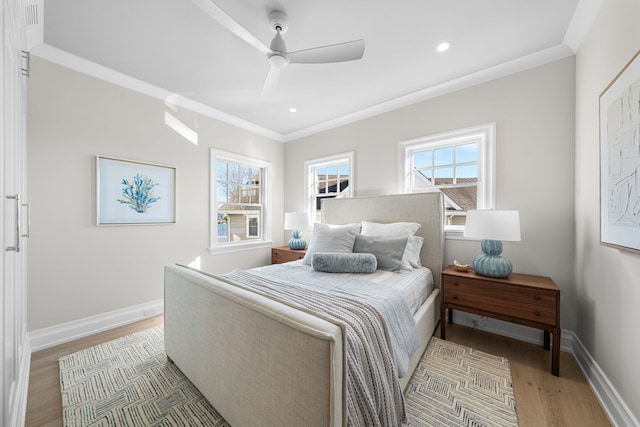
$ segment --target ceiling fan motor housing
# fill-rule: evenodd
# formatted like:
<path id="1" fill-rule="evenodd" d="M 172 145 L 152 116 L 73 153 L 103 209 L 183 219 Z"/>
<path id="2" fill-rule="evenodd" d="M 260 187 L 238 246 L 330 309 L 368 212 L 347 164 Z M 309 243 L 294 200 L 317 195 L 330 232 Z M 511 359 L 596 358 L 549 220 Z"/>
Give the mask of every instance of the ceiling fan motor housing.
<path id="1" fill-rule="evenodd" d="M 272 67 L 278 69 L 282 69 L 286 67 L 289 63 L 289 60 L 283 55 L 277 54 L 273 54 L 269 56 L 269 62 L 271 66 Z"/>

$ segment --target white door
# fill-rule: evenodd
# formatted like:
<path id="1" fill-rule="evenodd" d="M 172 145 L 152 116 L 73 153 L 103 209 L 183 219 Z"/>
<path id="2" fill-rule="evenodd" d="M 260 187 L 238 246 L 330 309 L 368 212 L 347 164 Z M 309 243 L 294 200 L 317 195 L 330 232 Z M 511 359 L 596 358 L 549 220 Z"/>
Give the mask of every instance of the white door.
<path id="1" fill-rule="evenodd" d="M 0 69 L 1 76 L 0 135 L 2 142 L 0 184 L 2 191 L 2 209 L 0 213 L 2 252 L 2 282 L 0 302 L 0 329 L 2 337 L 0 351 L 2 355 L 0 396 L 2 400 L 1 426 L 18 426 L 23 424 L 28 376 L 30 350 L 26 332 L 26 221 L 26 172 L 25 168 L 26 130 L 26 78 L 23 69 L 27 68 L 25 48 L 25 28 L 22 0 L 2 0 L 2 36 L 3 44 Z"/>

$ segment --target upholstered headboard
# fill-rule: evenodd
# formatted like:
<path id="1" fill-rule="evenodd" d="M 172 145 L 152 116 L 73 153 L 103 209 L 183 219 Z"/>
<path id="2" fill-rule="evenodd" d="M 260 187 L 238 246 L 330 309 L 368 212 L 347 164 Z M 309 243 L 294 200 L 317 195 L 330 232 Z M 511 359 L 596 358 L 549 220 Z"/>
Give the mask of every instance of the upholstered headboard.
<path id="1" fill-rule="evenodd" d="M 433 193 L 403 194 L 369 197 L 323 199 L 321 222 L 329 224 L 345 224 L 361 222 L 363 220 L 381 223 L 404 222 L 416 222 L 422 224 L 416 235 L 425 238 L 421 253 L 422 264 L 432 270 L 436 288 L 441 288 L 441 273 L 443 268 L 444 250 L 444 218 L 442 193 L 438 192 Z"/>

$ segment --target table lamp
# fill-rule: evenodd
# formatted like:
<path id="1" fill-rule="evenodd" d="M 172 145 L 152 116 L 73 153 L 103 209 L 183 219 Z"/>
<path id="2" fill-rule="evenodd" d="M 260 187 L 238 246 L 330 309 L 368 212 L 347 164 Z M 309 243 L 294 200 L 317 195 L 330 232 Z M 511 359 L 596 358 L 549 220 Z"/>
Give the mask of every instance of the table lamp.
<path id="1" fill-rule="evenodd" d="M 302 230 L 308 230 L 309 226 L 308 216 L 306 212 L 289 212 L 285 214 L 284 230 L 293 230 L 292 237 L 288 243 L 289 249 L 300 250 L 305 249 L 307 244 L 306 241 L 301 238 Z"/>
<path id="2" fill-rule="evenodd" d="M 476 273 L 480 275 L 497 278 L 507 278 L 513 270 L 512 263 L 506 258 L 500 255 L 503 249 L 502 241 L 521 241 L 519 217 L 519 212 L 514 210 L 468 210 L 463 237 L 480 238 L 483 255 L 477 255 L 473 261 L 472 266 Z"/>

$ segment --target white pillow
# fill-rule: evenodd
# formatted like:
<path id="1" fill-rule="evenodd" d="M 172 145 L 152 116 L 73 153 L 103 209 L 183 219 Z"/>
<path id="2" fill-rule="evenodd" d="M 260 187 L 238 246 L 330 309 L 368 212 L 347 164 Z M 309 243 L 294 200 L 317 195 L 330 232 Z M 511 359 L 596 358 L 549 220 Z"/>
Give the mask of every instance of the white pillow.
<path id="1" fill-rule="evenodd" d="M 314 232 L 309 244 L 307 251 L 303 259 L 303 264 L 311 265 L 313 256 L 316 252 L 341 253 L 352 253 L 355 240 L 360 228 L 360 224 L 352 224 L 341 226 L 322 224 L 316 223 L 314 226 Z"/>
<path id="2" fill-rule="evenodd" d="M 414 235 L 421 226 L 419 223 L 409 222 L 398 222 L 386 224 L 377 223 L 373 222 L 363 221 L 361 234 L 367 236 L 375 236 L 388 238 L 409 237 L 402 261 L 401 269 L 409 269 L 421 266 L 420 256 L 420 252 L 424 239 Z"/>
<path id="3" fill-rule="evenodd" d="M 414 235 L 420 227 L 420 223 L 404 222 L 398 222 L 385 224 L 363 221 L 361 234 L 368 236 L 375 236 L 391 238 L 396 237 L 408 237 Z"/>
<path id="4" fill-rule="evenodd" d="M 360 233 L 362 225 L 361 223 L 354 223 L 343 225 L 330 224 L 322 223 L 314 223 L 314 231 L 320 231 L 330 229 L 355 229 L 356 233 Z"/>
<path id="5" fill-rule="evenodd" d="M 424 242 L 424 238 L 419 236 L 409 236 L 402 261 L 402 269 L 407 269 L 406 264 L 410 264 L 410 267 L 417 268 L 422 266 L 420 255 L 422 246 Z"/>

